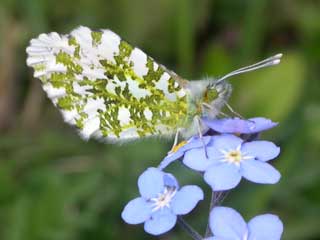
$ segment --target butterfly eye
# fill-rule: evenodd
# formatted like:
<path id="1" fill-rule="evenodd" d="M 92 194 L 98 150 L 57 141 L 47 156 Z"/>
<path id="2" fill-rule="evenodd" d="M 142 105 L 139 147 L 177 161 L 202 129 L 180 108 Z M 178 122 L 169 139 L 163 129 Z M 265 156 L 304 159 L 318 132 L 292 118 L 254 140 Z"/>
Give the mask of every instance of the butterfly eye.
<path id="1" fill-rule="evenodd" d="M 208 88 L 205 94 L 205 99 L 203 100 L 207 103 L 210 103 L 216 99 L 218 98 L 219 94 L 216 88 Z"/>

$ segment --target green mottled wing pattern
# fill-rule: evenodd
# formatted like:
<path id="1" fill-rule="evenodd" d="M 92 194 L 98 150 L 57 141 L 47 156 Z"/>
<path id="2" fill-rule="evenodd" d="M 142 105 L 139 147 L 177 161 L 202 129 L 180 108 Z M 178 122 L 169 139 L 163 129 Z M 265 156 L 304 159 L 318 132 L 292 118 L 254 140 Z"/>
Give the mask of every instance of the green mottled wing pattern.
<path id="1" fill-rule="evenodd" d="M 27 49 L 28 56 L 26 64 L 34 69 L 34 76 L 40 79 L 48 96 L 61 112 L 66 122 L 77 127 L 82 137 L 86 139 L 93 137 L 113 141 L 119 141 L 154 135 L 170 135 L 175 133 L 177 129 L 185 124 L 187 113 L 187 100 L 188 90 L 181 86 L 172 72 L 168 71 L 139 49 L 131 46 L 110 30 L 93 31 L 85 27 L 79 27 L 67 35 L 60 35 L 56 33 L 42 34 L 37 38 L 31 40 L 30 45 Z"/>

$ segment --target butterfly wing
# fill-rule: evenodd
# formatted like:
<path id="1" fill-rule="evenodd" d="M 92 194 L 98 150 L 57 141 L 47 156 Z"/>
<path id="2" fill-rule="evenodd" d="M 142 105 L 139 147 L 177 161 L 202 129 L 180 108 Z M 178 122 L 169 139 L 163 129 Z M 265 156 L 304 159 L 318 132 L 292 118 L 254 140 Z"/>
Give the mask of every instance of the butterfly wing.
<path id="1" fill-rule="evenodd" d="M 183 82 L 177 75 L 161 66 L 139 49 L 133 47 L 123 40 L 116 34 L 109 30 L 93 31 L 86 27 L 79 27 L 67 35 L 60 35 L 56 33 L 40 34 L 38 38 L 31 40 L 30 45 L 27 49 L 27 65 L 34 69 L 34 77 L 39 78 L 48 96 L 61 112 L 66 122 L 77 127 L 82 137 L 86 139 L 93 137 L 113 141 L 119 141 L 154 135 L 172 135 L 183 122 L 187 113 L 187 105 L 186 100 L 187 90 L 182 86 Z"/>

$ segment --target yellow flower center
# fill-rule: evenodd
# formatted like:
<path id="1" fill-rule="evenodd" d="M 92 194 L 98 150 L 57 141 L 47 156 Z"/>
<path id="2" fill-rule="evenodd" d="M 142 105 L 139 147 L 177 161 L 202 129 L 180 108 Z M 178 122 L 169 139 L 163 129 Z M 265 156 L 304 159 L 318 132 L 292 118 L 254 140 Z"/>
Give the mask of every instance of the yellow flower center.
<path id="1" fill-rule="evenodd" d="M 227 152 L 225 157 L 227 161 L 231 163 L 238 164 L 241 162 L 242 158 L 242 156 L 241 151 L 237 150 L 233 150 L 228 152 Z"/>
<path id="2" fill-rule="evenodd" d="M 222 156 L 221 160 L 222 162 L 226 162 L 234 164 L 239 167 L 241 162 L 241 161 L 246 160 L 254 159 L 254 156 L 251 156 L 244 152 L 241 152 L 241 145 L 239 145 L 236 149 L 230 150 L 220 150 L 221 154 L 222 152 Z"/>

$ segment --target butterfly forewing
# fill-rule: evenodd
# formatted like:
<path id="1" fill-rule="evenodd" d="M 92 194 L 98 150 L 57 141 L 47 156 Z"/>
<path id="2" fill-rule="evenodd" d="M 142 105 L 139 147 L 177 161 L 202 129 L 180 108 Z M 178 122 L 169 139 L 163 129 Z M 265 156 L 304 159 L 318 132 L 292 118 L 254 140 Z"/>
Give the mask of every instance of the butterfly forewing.
<path id="1" fill-rule="evenodd" d="M 179 82 L 176 75 L 157 63 L 138 48 L 134 48 L 110 30 L 93 31 L 85 27 L 79 27 L 67 35 L 60 35 L 56 33 L 42 34 L 36 39 L 31 40 L 30 45 L 27 49 L 28 56 L 27 64 L 34 68 L 34 76 L 40 79 L 48 96 L 60 110 L 66 122 L 76 126 L 83 138 L 87 139 L 91 137 L 102 138 L 112 141 L 131 139 L 153 135 L 173 135 L 177 129 L 182 126 L 187 114 L 187 91 Z"/>

